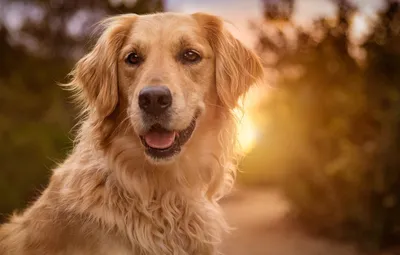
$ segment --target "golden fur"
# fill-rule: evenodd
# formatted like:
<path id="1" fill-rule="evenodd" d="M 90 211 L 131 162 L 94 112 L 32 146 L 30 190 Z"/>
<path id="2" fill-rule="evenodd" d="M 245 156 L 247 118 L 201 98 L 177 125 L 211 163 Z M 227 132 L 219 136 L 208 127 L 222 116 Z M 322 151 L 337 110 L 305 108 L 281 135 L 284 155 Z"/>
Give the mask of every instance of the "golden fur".
<path id="1" fill-rule="evenodd" d="M 232 113 L 238 99 L 251 85 L 261 78 L 263 72 L 258 58 L 224 29 L 223 22 L 218 17 L 201 13 L 191 15 L 164 13 L 141 16 L 130 14 L 113 17 L 102 23 L 104 30 L 93 50 L 78 62 L 66 87 L 73 90 L 82 107 L 83 117 L 74 148 L 66 160 L 55 169 L 48 186 L 40 197 L 22 215 L 14 215 L 9 222 L 0 227 L 0 255 L 74 255 L 87 254 L 128 255 L 200 255 L 217 254 L 222 230 L 226 230 L 226 224 L 217 201 L 232 185 L 235 172 L 234 166 L 236 142 L 235 123 Z M 137 134 L 143 128 L 137 104 L 137 96 L 140 88 L 149 84 L 166 84 L 172 92 L 175 102 L 171 119 L 171 128 L 181 129 L 189 124 L 196 110 L 201 111 L 195 131 L 180 153 L 167 162 L 158 162 L 146 156 Z M 197 48 L 203 56 L 202 62 L 192 66 L 181 66 L 174 57 L 176 52 L 187 46 Z M 146 60 L 140 68 L 133 69 L 124 63 L 125 54 L 137 47 L 146 55 Z"/>

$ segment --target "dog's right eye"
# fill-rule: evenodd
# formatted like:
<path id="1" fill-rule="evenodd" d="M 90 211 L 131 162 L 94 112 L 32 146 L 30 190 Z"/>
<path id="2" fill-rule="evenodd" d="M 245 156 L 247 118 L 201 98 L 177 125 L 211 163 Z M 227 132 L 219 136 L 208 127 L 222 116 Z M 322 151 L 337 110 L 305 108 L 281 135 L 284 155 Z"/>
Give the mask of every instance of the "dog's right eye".
<path id="1" fill-rule="evenodd" d="M 199 62 L 201 60 L 201 56 L 200 55 L 197 51 L 193 50 L 187 50 L 183 52 L 181 56 L 181 60 L 183 63 L 192 64 Z"/>
<path id="2" fill-rule="evenodd" d="M 134 52 L 133 52 L 131 53 L 127 56 L 127 57 L 125 61 L 127 64 L 134 65 L 138 65 L 143 62 L 143 58 L 138 54 Z"/>

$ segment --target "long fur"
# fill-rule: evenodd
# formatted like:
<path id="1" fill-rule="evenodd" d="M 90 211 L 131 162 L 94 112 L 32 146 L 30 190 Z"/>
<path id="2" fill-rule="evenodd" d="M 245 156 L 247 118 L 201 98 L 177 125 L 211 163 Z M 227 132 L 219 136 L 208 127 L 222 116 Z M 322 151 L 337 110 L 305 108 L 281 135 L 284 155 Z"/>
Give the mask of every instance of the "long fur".
<path id="1" fill-rule="evenodd" d="M 0 227 L 0 255 L 55 255 L 104 254 L 157 255 L 161 254 L 196 255 L 208 255 L 217 254 L 222 231 L 228 228 L 217 201 L 231 188 L 235 177 L 236 143 L 236 126 L 232 111 L 239 97 L 245 93 L 250 85 L 262 78 L 262 68 L 257 57 L 224 29 L 222 20 L 212 15 L 197 13 L 189 16 L 195 20 L 215 53 L 215 84 L 208 94 L 206 105 L 207 113 L 200 122 L 190 142 L 180 156 L 170 164 L 154 164 L 145 158 L 142 148 L 131 127 L 127 110 L 129 103 L 118 83 L 118 53 L 126 41 L 134 23 L 141 16 L 133 15 L 121 15 L 106 20 L 102 25 L 105 29 L 93 50 L 80 60 L 71 74 L 71 82 L 64 87 L 73 91 L 82 109 L 82 119 L 73 150 L 64 162 L 55 169 L 48 186 L 40 197 L 22 214 L 12 216 L 9 222 Z M 153 19 L 163 16 L 172 18 L 181 14 L 154 14 Z"/>

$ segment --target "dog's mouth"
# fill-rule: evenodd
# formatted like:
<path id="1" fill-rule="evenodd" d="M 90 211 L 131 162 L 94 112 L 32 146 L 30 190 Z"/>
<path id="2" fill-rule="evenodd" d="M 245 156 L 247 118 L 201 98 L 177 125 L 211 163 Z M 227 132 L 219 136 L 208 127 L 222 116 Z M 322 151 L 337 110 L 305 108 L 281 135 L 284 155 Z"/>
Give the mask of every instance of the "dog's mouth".
<path id="1" fill-rule="evenodd" d="M 153 158 L 160 159 L 172 157 L 173 155 L 177 154 L 181 151 L 181 147 L 190 139 L 196 126 L 196 119 L 195 117 L 186 129 L 178 131 L 174 130 L 169 130 L 165 128 L 160 124 L 156 124 L 151 127 L 145 134 L 140 136 L 140 139 L 145 148 L 146 153 Z"/>

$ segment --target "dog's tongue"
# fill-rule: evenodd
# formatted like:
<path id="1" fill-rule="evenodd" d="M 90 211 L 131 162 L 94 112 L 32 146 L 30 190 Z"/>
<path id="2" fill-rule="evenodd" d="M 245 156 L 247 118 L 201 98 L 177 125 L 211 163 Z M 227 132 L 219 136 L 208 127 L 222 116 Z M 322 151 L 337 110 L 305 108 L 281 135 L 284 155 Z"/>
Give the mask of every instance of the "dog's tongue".
<path id="1" fill-rule="evenodd" d="M 151 131 L 144 136 L 145 140 L 148 146 L 149 146 L 156 149 L 165 149 L 171 146 L 174 142 L 176 134 L 176 132 L 169 131 L 161 132 L 153 131 Z"/>

